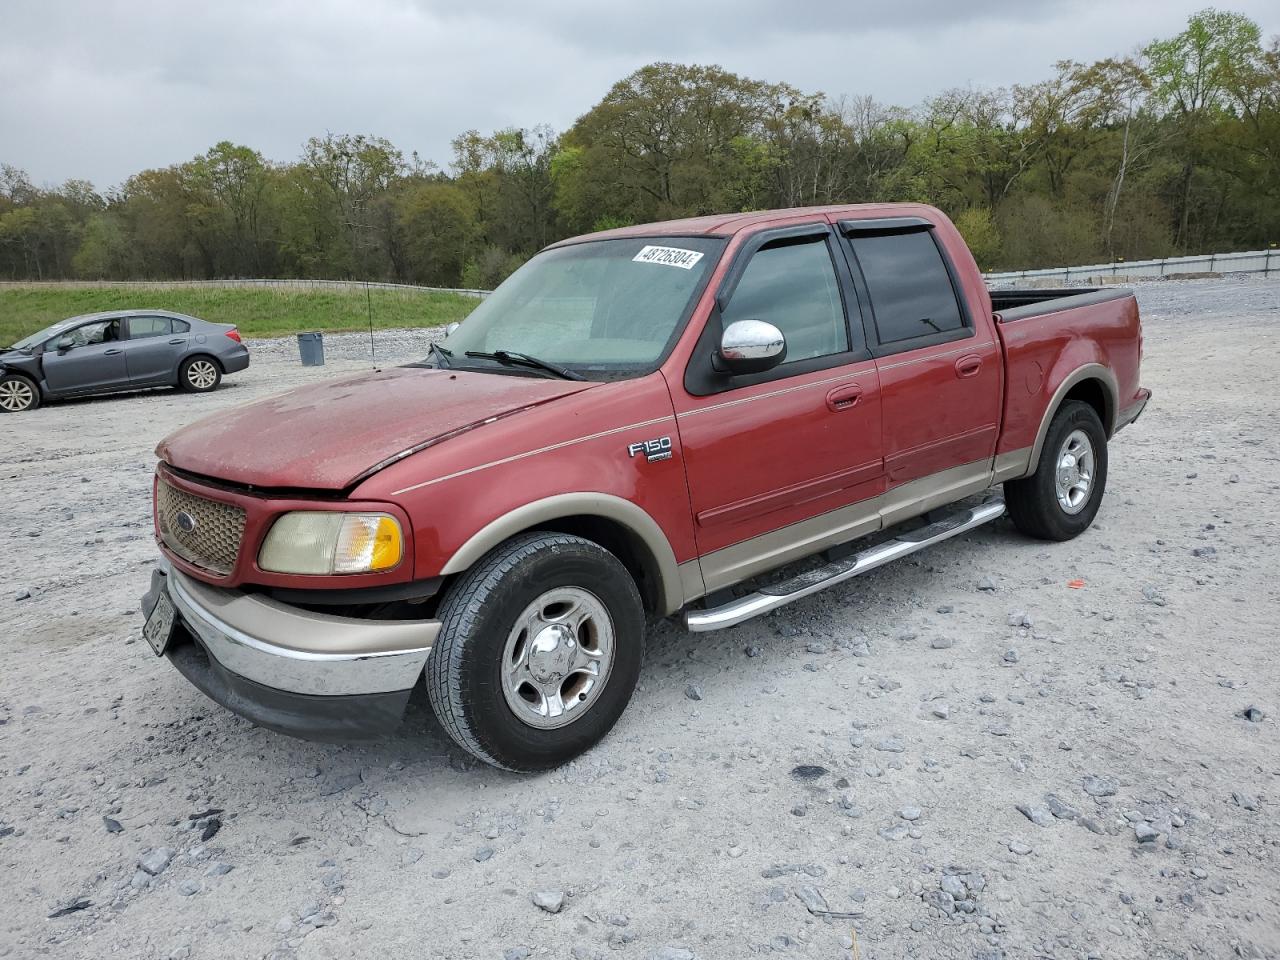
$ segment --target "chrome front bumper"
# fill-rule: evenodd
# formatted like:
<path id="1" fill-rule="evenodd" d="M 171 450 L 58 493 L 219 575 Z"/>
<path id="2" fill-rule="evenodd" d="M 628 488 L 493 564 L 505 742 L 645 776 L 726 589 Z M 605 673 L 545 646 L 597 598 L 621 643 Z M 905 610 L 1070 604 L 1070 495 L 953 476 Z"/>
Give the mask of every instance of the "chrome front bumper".
<path id="1" fill-rule="evenodd" d="M 340 696 L 400 691 L 413 687 L 421 675 L 440 627 L 439 621 L 377 621 L 324 615 L 289 606 L 268 598 L 207 586 L 171 568 L 165 571 L 170 595 L 183 621 L 212 658 L 236 675 L 282 691 L 307 695 Z"/>

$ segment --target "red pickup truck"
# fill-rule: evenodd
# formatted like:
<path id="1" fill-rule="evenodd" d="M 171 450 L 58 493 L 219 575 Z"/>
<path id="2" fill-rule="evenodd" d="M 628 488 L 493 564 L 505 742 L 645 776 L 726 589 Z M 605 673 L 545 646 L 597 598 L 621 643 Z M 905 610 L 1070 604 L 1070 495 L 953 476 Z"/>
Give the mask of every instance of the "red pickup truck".
<path id="1" fill-rule="evenodd" d="M 1136 299 L 1125 289 L 990 292 L 953 223 L 931 206 L 894 204 L 828 207 L 712 216 L 607 231 L 556 243 L 532 258 L 417 364 L 317 384 L 208 417 L 159 444 L 153 515 L 162 559 L 143 602 L 146 639 L 209 697 L 263 726 L 316 739 L 360 739 L 393 729 L 420 682 L 447 733 L 478 758 L 511 770 L 542 770 L 564 763 L 602 738 L 624 710 L 639 676 L 647 618 L 679 614 L 691 631 L 726 628 L 1008 513 L 1021 532 L 1051 541 L 1072 538 L 1090 525 L 1104 493 L 1109 438 L 1140 415 L 1150 395 L 1139 383 L 1141 335 Z"/>

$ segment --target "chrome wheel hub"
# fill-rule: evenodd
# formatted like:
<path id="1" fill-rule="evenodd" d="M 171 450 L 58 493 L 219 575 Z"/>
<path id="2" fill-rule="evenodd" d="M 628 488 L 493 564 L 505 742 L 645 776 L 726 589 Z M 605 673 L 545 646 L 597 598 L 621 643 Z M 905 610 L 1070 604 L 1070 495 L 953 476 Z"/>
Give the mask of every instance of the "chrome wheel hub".
<path id="1" fill-rule="evenodd" d="M 602 602 L 587 590 L 576 587 L 562 587 L 545 592 L 525 608 L 514 624 L 505 645 L 502 672 L 503 695 L 510 709 L 525 724 L 544 729 L 564 726 L 584 715 L 602 692 L 612 665 L 615 635 L 612 620 Z"/>
<path id="2" fill-rule="evenodd" d="M 33 391 L 29 384 L 21 380 L 15 379 L 0 384 L 0 407 L 8 411 L 15 412 L 27 409 L 32 403 L 34 399 Z"/>
<path id="3" fill-rule="evenodd" d="M 1074 430 L 1065 439 L 1058 453 L 1055 481 L 1057 498 L 1061 507 L 1066 513 L 1074 515 L 1083 510 L 1090 500 L 1095 468 L 1095 453 L 1089 436 L 1082 430 Z"/>

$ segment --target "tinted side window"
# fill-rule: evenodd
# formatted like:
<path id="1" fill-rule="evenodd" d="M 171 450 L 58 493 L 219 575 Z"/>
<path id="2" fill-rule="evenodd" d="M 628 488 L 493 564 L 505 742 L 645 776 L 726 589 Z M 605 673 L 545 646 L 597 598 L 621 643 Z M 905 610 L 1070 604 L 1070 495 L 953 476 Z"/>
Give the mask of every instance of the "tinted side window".
<path id="1" fill-rule="evenodd" d="M 190 331 L 190 325 L 187 321 L 176 319 L 171 319 L 172 333 L 185 333 Z"/>
<path id="2" fill-rule="evenodd" d="M 825 238 L 798 241 L 777 241 L 758 250 L 747 265 L 722 318 L 724 328 L 737 320 L 758 319 L 774 324 L 784 334 L 787 344 L 786 362 L 846 352 L 850 347 L 842 302 L 833 265 Z"/>
<path id="3" fill-rule="evenodd" d="M 965 327 L 948 271 L 931 233 L 926 230 L 906 233 L 853 235 L 850 240 L 865 279 L 874 313 L 877 336 L 880 344 L 895 344 L 957 331 Z"/>
<path id="4" fill-rule="evenodd" d="M 165 317 L 157 317 L 144 316 L 129 318 L 129 333 L 130 339 L 139 339 L 167 335 L 172 332 L 172 325 L 170 319 Z"/>

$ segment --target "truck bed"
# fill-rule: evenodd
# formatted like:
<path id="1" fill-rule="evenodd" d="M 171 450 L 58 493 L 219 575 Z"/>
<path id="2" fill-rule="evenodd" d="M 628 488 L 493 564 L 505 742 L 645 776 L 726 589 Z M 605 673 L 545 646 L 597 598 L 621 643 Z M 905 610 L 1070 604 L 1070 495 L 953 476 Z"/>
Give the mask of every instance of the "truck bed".
<path id="1" fill-rule="evenodd" d="M 1006 323 L 1070 309 L 1131 297 L 1133 292 L 1127 288 L 1112 287 L 1108 288 L 1051 288 L 1045 289 L 1019 288 L 989 290 L 996 322 Z"/>

